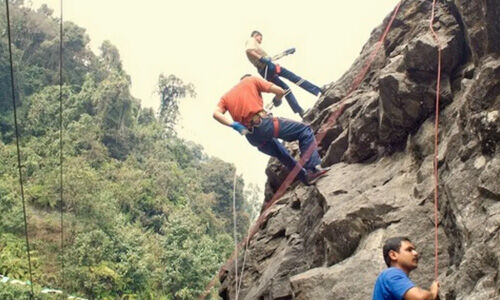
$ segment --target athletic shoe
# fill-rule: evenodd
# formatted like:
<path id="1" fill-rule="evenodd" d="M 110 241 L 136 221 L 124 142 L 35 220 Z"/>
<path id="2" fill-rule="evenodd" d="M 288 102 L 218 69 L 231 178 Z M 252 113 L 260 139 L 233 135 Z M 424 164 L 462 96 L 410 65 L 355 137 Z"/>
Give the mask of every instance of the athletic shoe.
<path id="1" fill-rule="evenodd" d="M 311 109 L 310 108 L 304 111 L 301 111 L 303 112 L 298 114 L 300 115 L 302 119 L 306 119 L 304 118 L 310 113 Z"/>
<path id="2" fill-rule="evenodd" d="M 316 169 L 314 170 L 308 170 L 307 173 L 307 181 L 308 185 L 310 185 L 314 183 L 320 178 L 327 175 L 326 173 L 330 170 L 330 168 L 326 168 L 316 167 Z"/>

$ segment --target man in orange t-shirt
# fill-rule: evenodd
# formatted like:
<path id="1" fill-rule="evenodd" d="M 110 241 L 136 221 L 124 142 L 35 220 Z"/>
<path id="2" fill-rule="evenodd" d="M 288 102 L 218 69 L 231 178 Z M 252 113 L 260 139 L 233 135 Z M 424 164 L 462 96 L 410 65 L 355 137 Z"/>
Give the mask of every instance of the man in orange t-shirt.
<path id="1" fill-rule="evenodd" d="M 238 84 L 222 96 L 213 114 L 214 118 L 222 124 L 231 127 L 246 137 L 250 144 L 256 147 L 262 152 L 276 158 L 291 171 L 297 163 L 284 146 L 279 142 L 278 138 L 288 141 L 298 140 L 302 156 L 310 147 L 314 147 L 312 154 L 298 174 L 298 178 L 306 184 L 310 184 L 314 179 L 325 174 L 326 170 L 320 167 L 321 160 L 319 156 L 313 131 L 307 124 L 283 118 L 275 118 L 264 111 L 261 93 L 265 92 L 275 94 L 275 101 L 280 101 L 285 93 L 282 88 L 268 81 L 249 75 L 245 75 Z M 231 116 L 232 120 L 224 116 L 227 110 Z"/>

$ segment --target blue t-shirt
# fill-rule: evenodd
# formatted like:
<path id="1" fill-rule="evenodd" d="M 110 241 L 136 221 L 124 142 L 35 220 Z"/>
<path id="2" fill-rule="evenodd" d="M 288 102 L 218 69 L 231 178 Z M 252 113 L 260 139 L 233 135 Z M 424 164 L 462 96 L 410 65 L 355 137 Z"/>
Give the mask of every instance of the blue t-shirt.
<path id="1" fill-rule="evenodd" d="M 378 277 L 375 284 L 373 293 L 372 300 L 402 300 L 406 292 L 411 288 L 416 285 L 410 280 L 405 272 L 398 268 L 391 267 L 383 271 Z"/>

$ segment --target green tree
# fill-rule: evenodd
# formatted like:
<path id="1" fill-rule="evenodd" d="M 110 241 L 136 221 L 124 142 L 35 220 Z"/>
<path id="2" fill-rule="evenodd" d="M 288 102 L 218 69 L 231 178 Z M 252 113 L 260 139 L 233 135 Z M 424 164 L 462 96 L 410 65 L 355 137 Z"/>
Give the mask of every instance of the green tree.
<path id="1" fill-rule="evenodd" d="M 162 122 L 169 131 L 172 132 L 177 122 L 179 113 L 179 105 L 178 100 L 187 97 L 185 96 L 196 97 L 194 85 L 190 83 L 185 84 L 183 80 L 172 74 L 167 76 L 163 74 L 160 74 L 158 79 L 157 92 L 160 96 L 160 110 L 159 115 Z"/>
<path id="2" fill-rule="evenodd" d="M 119 52 L 117 48 L 110 41 L 106 40 L 102 44 L 99 48 L 101 52 L 101 56 L 100 56 L 103 61 L 103 63 L 107 70 L 110 71 L 114 70 L 118 71 L 122 71 L 122 64 Z"/>
<path id="3" fill-rule="evenodd" d="M 101 127 L 104 132 L 102 140 L 107 147 L 112 158 L 125 159 L 132 147 L 134 137 L 131 130 L 135 120 L 135 116 L 139 108 L 138 101 L 130 95 L 129 86 L 130 88 L 130 78 L 124 74 L 120 72 L 113 71 L 105 80 L 98 85 L 93 97 L 97 114 L 100 120 Z"/>
<path id="4" fill-rule="evenodd" d="M 245 200 L 244 189 L 244 182 L 240 175 L 237 178 L 235 188 L 234 185 L 234 178 L 236 170 L 234 166 L 217 158 L 210 158 L 201 165 L 201 174 L 204 179 L 202 181 L 202 191 L 205 193 L 214 193 L 215 197 L 215 203 L 213 203 L 212 210 L 221 218 L 226 221 L 226 232 L 233 232 L 233 190 L 234 188 L 237 219 L 237 226 L 240 239 L 243 237 L 249 225 L 249 214 L 245 211 L 244 204 Z"/>
<path id="5" fill-rule="evenodd" d="M 165 271 L 162 283 L 162 287 L 170 299 L 193 299 L 200 294 L 217 269 L 218 264 L 230 253 L 232 248 L 230 236 L 226 234 L 218 235 L 215 239 L 211 239 L 205 234 L 208 228 L 189 210 L 181 210 L 171 215 L 165 231 L 164 245 L 165 251 L 162 257 L 162 262 L 165 267 Z"/>

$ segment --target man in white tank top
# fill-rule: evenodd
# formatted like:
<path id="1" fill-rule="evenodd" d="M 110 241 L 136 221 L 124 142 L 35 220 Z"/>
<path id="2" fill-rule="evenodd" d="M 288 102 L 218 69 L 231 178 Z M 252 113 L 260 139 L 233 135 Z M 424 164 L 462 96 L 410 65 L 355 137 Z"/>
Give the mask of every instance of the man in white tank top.
<path id="1" fill-rule="evenodd" d="M 246 54 L 249 60 L 257 69 L 260 75 L 267 80 L 268 80 L 279 86 L 285 90 L 289 90 L 285 97 L 290 106 L 294 112 L 299 114 L 302 118 L 304 111 L 298 102 L 287 84 L 280 79 L 280 77 L 286 78 L 317 97 L 322 92 L 320 88 L 308 81 L 303 79 L 285 68 L 273 63 L 272 60 L 261 46 L 262 38 L 262 34 L 256 30 L 251 33 L 251 37 L 246 42 L 245 46 Z"/>

